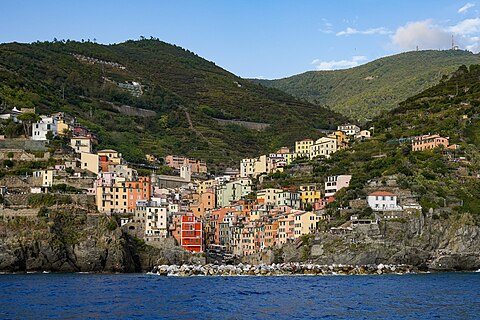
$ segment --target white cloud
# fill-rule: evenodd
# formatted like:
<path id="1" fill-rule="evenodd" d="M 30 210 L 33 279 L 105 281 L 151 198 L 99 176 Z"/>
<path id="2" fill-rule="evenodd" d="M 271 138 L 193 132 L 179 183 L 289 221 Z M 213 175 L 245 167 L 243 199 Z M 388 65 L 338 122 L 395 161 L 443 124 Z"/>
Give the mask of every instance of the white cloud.
<path id="1" fill-rule="evenodd" d="M 417 47 L 422 50 L 429 49 L 447 49 L 451 48 L 452 42 L 452 34 L 454 37 L 455 45 L 459 45 L 461 49 L 469 50 L 477 53 L 480 49 L 479 39 L 480 35 L 480 18 L 474 18 L 472 19 L 465 19 L 454 25 L 448 26 L 441 26 L 436 24 L 431 20 L 408 22 L 406 25 L 399 27 L 391 37 L 392 43 L 395 47 L 405 50 L 413 50 Z"/>
<path id="2" fill-rule="evenodd" d="M 409 22 L 404 26 L 399 27 L 392 36 L 392 40 L 393 44 L 405 50 L 413 50 L 417 47 L 423 50 L 426 49 L 443 49 L 450 48 L 451 44 L 451 34 L 445 31 L 440 27 L 432 23 L 432 20 L 424 20 L 426 21 Z"/>
<path id="3" fill-rule="evenodd" d="M 326 18 L 322 18 L 323 26 L 323 27 L 319 29 L 319 31 L 326 34 L 330 34 L 333 33 L 332 27 L 333 29 L 333 24 L 329 22 Z"/>
<path id="4" fill-rule="evenodd" d="M 462 35 L 467 35 L 477 33 L 480 31 L 480 18 L 474 18 L 472 19 L 466 19 L 453 26 L 449 27 L 448 30 L 450 32 Z"/>
<path id="5" fill-rule="evenodd" d="M 316 70 L 327 70 L 342 69 L 351 68 L 359 65 L 367 60 L 367 57 L 363 56 L 353 56 L 351 60 L 339 60 L 321 61 L 320 59 L 316 59 L 312 61 L 312 64 L 315 65 Z"/>
<path id="6" fill-rule="evenodd" d="M 466 4 L 458 10 L 458 13 L 464 14 L 470 9 L 476 5 L 472 3 L 468 3 Z"/>
<path id="7" fill-rule="evenodd" d="M 365 35 L 369 35 L 380 34 L 380 35 L 391 34 L 391 31 L 383 27 L 375 28 L 371 28 L 364 30 L 358 30 L 354 28 L 348 27 L 344 30 L 336 33 L 336 36 L 345 36 L 357 34 Z"/>

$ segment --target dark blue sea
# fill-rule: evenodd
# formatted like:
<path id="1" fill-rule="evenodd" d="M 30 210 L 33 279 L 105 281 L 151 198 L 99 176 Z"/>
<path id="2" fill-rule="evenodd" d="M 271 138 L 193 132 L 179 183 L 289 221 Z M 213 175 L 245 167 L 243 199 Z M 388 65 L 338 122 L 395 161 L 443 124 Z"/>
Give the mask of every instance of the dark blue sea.
<path id="1" fill-rule="evenodd" d="M 480 319 L 480 273 L 445 273 L 437 274 L 363 276 L 293 276 L 271 277 L 164 277 L 142 274 L 24 274 L 0 275 L 0 319 L 219 319 L 418 319 Z"/>

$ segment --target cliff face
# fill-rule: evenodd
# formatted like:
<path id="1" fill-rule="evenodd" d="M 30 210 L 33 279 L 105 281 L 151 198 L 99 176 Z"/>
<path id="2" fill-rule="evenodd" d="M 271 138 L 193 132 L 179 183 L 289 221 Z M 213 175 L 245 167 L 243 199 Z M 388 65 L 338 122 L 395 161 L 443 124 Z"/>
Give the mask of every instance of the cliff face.
<path id="1" fill-rule="evenodd" d="M 144 242 L 129 235 L 104 216 L 94 216 L 76 212 L 65 211 L 61 212 L 50 212 L 47 217 L 21 217 L 0 221 L 0 271 L 5 272 L 48 271 L 55 272 L 146 272 L 159 265 L 192 263 L 194 257 L 171 241 L 166 241 L 156 247 L 147 246 Z M 308 261 L 317 264 L 346 264 L 357 265 L 380 264 L 409 264 L 422 270 L 443 271 L 480 269 L 480 227 L 476 226 L 469 215 L 453 216 L 446 220 L 437 220 L 420 215 L 407 220 L 392 220 L 373 225 L 355 227 L 353 233 L 343 234 L 333 234 L 329 232 L 319 232 L 313 235 L 304 236 L 301 241 L 286 244 L 281 248 L 266 250 L 258 254 L 246 257 L 242 261 L 253 264 Z"/>
<path id="2" fill-rule="evenodd" d="M 243 260 L 248 263 L 272 263 L 298 261 L 308 261 L 318 264 L 349 264 L 356 265 L 379 264 L 410 264 L 422 270 L 442 271 L 473 270 L 480 269 L 480 227 L 476 226 L 469 215 L 453 216 L 446 220 L 437 220 L 421 216 L 411 218 L 407 221 L 399 220 L 381 222 L 377 225 L 359 226 L 352 233 L 344 234 L 334 234 L 327 232 L 319 232 L 314 235 L 303 237 L 303 241 L 296 243 L 289 243 L 278 249 L 265 251 L 259 254 L 247 257 Z"/>
<path id="3" fill-rule="evenodd" d="M 49 214 L 49 217 L 27 218 L 19 217 L 5 221 L 0 221 L 0 271 L 9 272 L 43 271 L 60 272 L 142 272 L 149 271 L 154 265 L 163 264 L 179 264 L 189 261 L 190 256 L 186 251 L 170 242 L 166 243 L 158 248 L 147 246 L 140 240 L 133 238 L 119 228 L 115 228 L 115 222 L 109 221 L 104 216 L 90 216 L 85 214 L 56 212 Z"/>

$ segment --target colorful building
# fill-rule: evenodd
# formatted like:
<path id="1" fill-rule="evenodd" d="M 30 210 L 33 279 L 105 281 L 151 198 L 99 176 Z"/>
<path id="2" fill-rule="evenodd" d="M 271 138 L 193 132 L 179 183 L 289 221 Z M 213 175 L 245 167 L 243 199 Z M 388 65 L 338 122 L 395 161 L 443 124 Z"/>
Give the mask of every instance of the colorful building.
<path id="1" fill-rule="evenodd" d="M 314 202 L 318 201 L 322 198 L 321 193 L 321 189 L 319 185 L 314 184 L 311 184 L 307 185 L 302 185 L 299 187 L 300 193 L 300 200 L 303 207 L 304 209 L 306 205 L 311 204 L 313 205 Z"/>
<path id="2" fill-rule="evenodd" d="M 105 171 L 104 172 L 108 171 L 108 166 L 114 164 L 121 164 L 123 159 L 121 154 L 115 150 L 109 149 L 105 150 L 101 150 L 97 152 L 97 154 L 99 158 L 99 164 L 101 171 Z"/>
<path id="3" fill-rule="evenodd" d="M 191 215 L 184 215 L 181 219 L 181 246 L 187 250 L 191 252 L 204 252 L 203 226 L 201 221 L 198 221 L 195 216 Z"/>
<path id="4" fill-rule="evenodd" d="M 188 166 L 191 170 L 192 173 L 207 173 L 207 167 L 206 163 L 202 160 L 171 155 L 167 155 L 165 158 L 165 164 L 170 167 L 177 170 L 180 170 L 182 166 Z"/>
<path id="5" fill-rule="evenodd" d="M 127 205 L 128 212 L 134 212 L 136 205 L 136 201 L 145 200 L 150 200 L 152 191 L 151 186 L 151 181 L 150 177 L 140 177 L 135 181 L 125 181 L 125 187 L 127 192 L 128 206 Z"/>
<path id="6" fill-rule="evenodd" d="M 317 222 L 321 220 L 321 216 L 316 214 L 313 212 L 307 212 L 301 211 L 293 214 L 294 216 L 294 237 L 297 238 L 303 235 L 309 234 L 314 232 L 317 228 Z"/>
<path id="7" fill-rule="evenodd" d="M 295 144 L 295 153 L 299 155 L 304 155 L 308 156 L 310 152 L 310 148 L 313 144 L 313 140 L 311 139 L 303 139 L 305 140 L 296 141 Z"/>
<path id="8" fill-rule="evenodd" d="M 190 206 L 190 210 L 198 219 L 202 219 L 205 215 L 206 211 L 208 211 L 214 209 L 216 204 L 216 196 L 215 192 L 211 191 L 208 191 L 201 194 L 195 194 L 194 197 L 194 201 Z"/>
<path id="9" fill-rule="evenodd" d="M 448 148 L 449 144 L 449 139 L 448 137 L 444 138 L 439 135 L 422 135 L 424 136 L 415 137 L 412 141 L 412 151 L 421 151 L 433 149 L 440 146 L 445 146 L 443 147 Z"/>
<path id="10" fill-rule="evenodd" d="M 329 197 L 334 196 L 334 194 L 343 188 L 348 187 L 352 177 L 351 175 L 339 175 L 335 176 L 329 176 L 326 178 L 325 185 L 325 197 Z"/>

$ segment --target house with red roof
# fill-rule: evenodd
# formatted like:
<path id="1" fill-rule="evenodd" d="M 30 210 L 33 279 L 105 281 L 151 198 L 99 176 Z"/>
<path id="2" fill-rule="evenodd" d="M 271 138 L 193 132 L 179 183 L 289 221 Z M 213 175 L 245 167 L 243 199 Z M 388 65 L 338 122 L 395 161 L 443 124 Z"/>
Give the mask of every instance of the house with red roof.
<path id="1" fill-rule="evenodd" d="M 367 201 L 369 206 L 375 211 L 399 211 L 403 208 L 397 204 L 397 196 L 391 192 L 383 191 L 377 191 L 370 193 L 367 197 Z"/>

